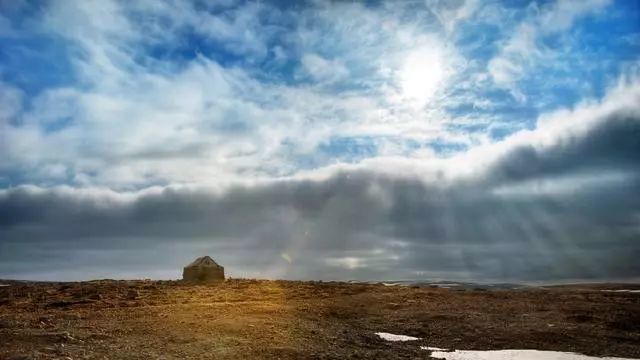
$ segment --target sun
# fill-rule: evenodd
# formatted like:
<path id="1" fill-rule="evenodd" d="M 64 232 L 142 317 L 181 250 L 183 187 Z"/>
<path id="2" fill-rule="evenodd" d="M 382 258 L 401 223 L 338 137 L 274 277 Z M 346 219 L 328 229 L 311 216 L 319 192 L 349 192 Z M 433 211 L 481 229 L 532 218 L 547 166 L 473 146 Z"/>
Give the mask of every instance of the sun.
<path id="1" fill-rule="evenodd" d="M 435 49 L 420 49 L 409 54 L 406 58 L 400 70 L 399 77 L 399 81 L 402 98 L 422 106 L 430 100 L 444 80 L 445 76 L 445 68 L 441 54 Z"/>

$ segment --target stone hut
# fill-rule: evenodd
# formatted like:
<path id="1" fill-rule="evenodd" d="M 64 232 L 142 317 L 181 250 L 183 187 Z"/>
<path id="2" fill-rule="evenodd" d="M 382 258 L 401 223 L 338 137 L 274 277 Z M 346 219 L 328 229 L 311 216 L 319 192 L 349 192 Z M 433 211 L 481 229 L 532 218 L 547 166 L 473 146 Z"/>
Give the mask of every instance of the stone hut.
<path id="1" fill-rule="evenodd" d="M 183 280 L 191 282 L 203 282 L 222 281 L 225 279 L 224 272 L 224 268 L 218 264 L 209 256 L 204 256 L 198 258 L 183 269 Z"/>

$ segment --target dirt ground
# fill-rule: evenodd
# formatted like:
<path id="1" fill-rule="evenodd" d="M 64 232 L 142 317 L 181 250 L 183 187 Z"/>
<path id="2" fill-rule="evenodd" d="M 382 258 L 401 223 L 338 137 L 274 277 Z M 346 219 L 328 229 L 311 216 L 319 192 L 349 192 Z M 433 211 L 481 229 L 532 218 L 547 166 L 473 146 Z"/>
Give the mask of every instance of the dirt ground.
<path id="1" fill-rule="evenodd" d="M 429 351 L 421 350 L 420 345 L 454 349 L 533 349 L 571 351 L 589 355 L 640 358 L 640 293 L 604 292 L 600 286 L 577 286 L 491 291 L 477 289 L 461 290 L 324 282 L 232 280 L 210 285 L 191 285 L 168 281 L 119 281 L 104 280 L 78 283 L 24 283 L 1 281 L 0 294 L 0 359 L 242 359 L 265 358 L 293 359 L 304 358 L 332 359 L 337 358 L 429 358 Z M 420 337 L 418 341 L 390 342 L 380 339 L 374 332 L 386 332 Z"/>

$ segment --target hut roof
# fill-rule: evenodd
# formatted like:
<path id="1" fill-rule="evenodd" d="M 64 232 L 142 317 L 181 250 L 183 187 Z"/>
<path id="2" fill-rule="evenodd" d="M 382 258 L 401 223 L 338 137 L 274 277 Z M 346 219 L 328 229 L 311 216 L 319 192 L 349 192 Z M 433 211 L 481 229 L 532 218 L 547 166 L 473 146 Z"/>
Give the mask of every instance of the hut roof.
<path id="1" fill-rule="evenodd" d="M 214 261 L 211 257 L 207 256 L 203 256 L 198 258 L 188 265 L 185 267 L 222 267 Z"/>

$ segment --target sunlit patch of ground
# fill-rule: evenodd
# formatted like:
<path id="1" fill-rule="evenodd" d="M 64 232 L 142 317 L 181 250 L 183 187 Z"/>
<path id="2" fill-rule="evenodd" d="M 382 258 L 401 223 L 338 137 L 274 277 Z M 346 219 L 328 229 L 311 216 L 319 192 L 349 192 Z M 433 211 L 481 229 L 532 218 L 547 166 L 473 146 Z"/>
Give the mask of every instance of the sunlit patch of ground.
<path id="1" fill-rule="evenodd" d="M 430 353 L 424 347 L 465 350 L 534 349 L 573 352 L 594 356 L 610 356 L 640 358 L 640 297 L 633 293 L 600 291 L 602 287 L 577 288 L 573 287 L 491 291 L 480 289 L 449 289 L 340 283 L 239 280 L 228 280 L 222 283 L 197 286 L 165 281 L 99 281 L 79 283 L 24 283 L 0 281 L 10 286 L 0 287 L 0 359 L 22 356 L 26 359 L 134 359 L 359 358 L 426 358 Z M 410 341 L 387 341 L 374 333 L 381 331 L 418 338 Z"/>

